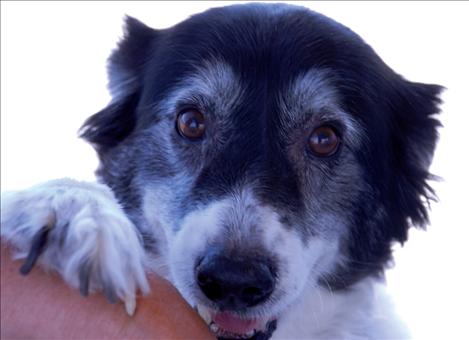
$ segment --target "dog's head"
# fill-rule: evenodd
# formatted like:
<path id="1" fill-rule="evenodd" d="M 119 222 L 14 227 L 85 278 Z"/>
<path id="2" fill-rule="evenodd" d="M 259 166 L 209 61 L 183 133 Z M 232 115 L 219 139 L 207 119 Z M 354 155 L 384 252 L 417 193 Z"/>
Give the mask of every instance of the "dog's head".
<path id="1" fill-rule="evenodd" d="M 219 337 L 267 337 L 274 327 L 274 320 L 307 289 L 327 284 L 333 289 L 344 289 L 366 276 L 379 275 L 391 257 L 391 243 L 406 241 L 409 225 L 424 225 L 427 219 L 426 202 L 431 195 L 428 169 L 436 143 L 438 122 L 433 116 L 438 110 L 440 86 L 408 82 L 387 67 L 369 46 L 349 29 L 319 14 L 295 6 L 255 4 L 213 9 L 193 17 L 169 29 L 154 30 L 131 18 L 127 18 L 126 35 L 109 61 L 110 87 L 114 99 L 107 108 L 88 119 L 82 130 L 82 136 L 96 147 L 102 163 L 97 173 L 114 191 L 128 213 L 141 230 L 147 247 L 154 249 L 166 258 L 173 282 L 188 301 L 199 309 Z"/>

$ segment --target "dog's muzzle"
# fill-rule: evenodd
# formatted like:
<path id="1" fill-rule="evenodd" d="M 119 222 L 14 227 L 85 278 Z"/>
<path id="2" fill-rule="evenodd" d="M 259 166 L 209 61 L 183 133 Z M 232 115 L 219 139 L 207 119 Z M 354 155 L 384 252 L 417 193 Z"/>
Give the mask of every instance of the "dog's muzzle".
<path id="1" fill-rule="evenodd" d="M 199 312 L 219 339 L 268 339 L 277 326 L 274 318 L 247 318 L 243 316 L 247 309 L 263 303 L 269 298 L 275 288 L 275 270 L 268 260 L 249 258 L 233 258 L 221 253 L 212 252 L 201 259 L 195 269 L 196 280 L 200 289 L 209 300 L 214 303 L 217 309 L 212 309 L 202 306 L 197 306 Z"/>

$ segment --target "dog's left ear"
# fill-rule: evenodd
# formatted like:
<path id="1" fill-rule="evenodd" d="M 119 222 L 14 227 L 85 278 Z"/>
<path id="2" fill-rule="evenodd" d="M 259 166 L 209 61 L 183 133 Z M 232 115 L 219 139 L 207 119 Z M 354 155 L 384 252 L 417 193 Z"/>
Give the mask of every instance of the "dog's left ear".
<path id="1" fill-rule="evenodd" d="M 151 54 L 152 48 L 156 43 L 159 32 L 145 25 L 134 18 L 127 16 L 125 22 L 124 36 L 117 48 L 108 59 L 108 67 L 109 87 L 112 97 L 111 103 L 105 108 L 87 119 L 79 131 L 79 135 L 93 145 L 100 154 L 122 142 L 133 130 L 136 124 L 136 109 L 140 99 L 142 83 L 145 69 Z"/>
<path id="2" fill-rule="evenodd" d="M 423 226 L 428 222 L 428 215 L 427 211 L 428 201 L 434 198 L 434 193 L 428 182 L 432 177 L 429 170 L 438 137 L 438 128 L 441 124 L 435 116 L 439 113 L 440 97 L 443 86 L 409 82 L 401 79 L 402 83 L 395 87 L 396 93 L 392 104 L 394 120 L 391 134 L 393 153 L 391 168 L 397 170 L 392 174 L 394 183 L 391 184 L 393 192 L 391 199 L 395 216 L 399 223 L 395 227 L 394 237 L 402 243 L 407 239 L 407 230 L 410 225 Z"/>

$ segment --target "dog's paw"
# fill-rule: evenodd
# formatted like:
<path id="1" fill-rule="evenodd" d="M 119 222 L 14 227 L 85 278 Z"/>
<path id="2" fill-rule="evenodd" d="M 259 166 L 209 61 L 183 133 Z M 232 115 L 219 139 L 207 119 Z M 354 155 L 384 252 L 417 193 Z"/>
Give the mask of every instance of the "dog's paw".
<path id="1" fill-rule="evenodd" d="M 128 313 L 132 315 L 135 309 L 136 290 L 147 293 L 149 288 L 144 269 L 144 252 L 135 227 L 121 209 L 109 188 L 101 184 L 80 182 L 69 179 L 62 179 L 45 183 L 23 191 L 3 193 L 1 207 L 1 238 L 17 250 L 16 257 L 26 259 L 20 270 L 22 274 L 27 274 L 37 261 L 44 266 L 58 271 L 69 284 L 79 289 L 82 295 L 87 296 L 89 291 L 102 290 L 110 302 L 116 302 L 118 298 L 124 301 Z"/>

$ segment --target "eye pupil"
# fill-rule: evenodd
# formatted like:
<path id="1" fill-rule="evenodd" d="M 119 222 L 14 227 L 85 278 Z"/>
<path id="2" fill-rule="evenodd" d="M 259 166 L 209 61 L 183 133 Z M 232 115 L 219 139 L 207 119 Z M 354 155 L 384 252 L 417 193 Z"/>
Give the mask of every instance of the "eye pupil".
<path id="1" fill-rule="evenodd" d="M 309 139 L 309 147 L 313 154 L 317 156 L 324 157 L 333 155 L 338 149 L 339 143 L 339 138 L 335 131 L 335 129 L 329 126 L 320 126 L 314 130 Z"/>
<path id="2" fill-rule="evenodd" d="M 203 114 L 199 111 L 194 109 L 190 109 L 182 112 L 178 115 L 177 122 L 177 130 L 182 136 L 192 140 L 199 139 L 204 135 L 205 127 L 204 118 Z"/>

